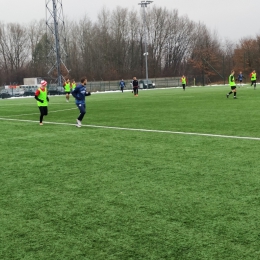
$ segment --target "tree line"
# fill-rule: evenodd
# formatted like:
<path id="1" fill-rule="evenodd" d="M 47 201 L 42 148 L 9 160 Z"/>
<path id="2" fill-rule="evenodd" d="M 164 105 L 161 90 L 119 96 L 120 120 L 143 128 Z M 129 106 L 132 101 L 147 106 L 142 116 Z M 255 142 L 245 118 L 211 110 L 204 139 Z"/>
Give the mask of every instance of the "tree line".
<path id="1" fill-rule="evenodd" d="M 211 32 L 205 24 L 192 21 L 186 16 L 180 16 L 177 10 L 171 10 L 153 6 L 146 9 L 146 24 L 143 23 L 142 12 L 138 12 L 117 6 L 112 12 L 102 8 L 98 15 L 97 21 L 93 22 L 86 16 L 77 21 L 65 19 L 66 33 L 66 43 L 62 42 L 67 54 L 64 58 L 69 74 L 65 71 L 63 76 L 78 79 L 83 75 L 87 76 L 89 81 L 129 79 L 135 76 L 139 78 L 145 78 L 144 33 L 146 29 L 147 35 L 148 64 L 149 78 L 174 77 L 184 75 L 195 79 L 202 84 L 210 82 L 223 82 L 228 76 L 231 70 L 243 71 L 246 76 L 254 69 L 258 70 L 260 59 L 260 35 L 253 38 L 241 38 L 237 44 L 228 40 L 222 41 L 216 32 Z M 24 25 L 17 23 L 0 23 L 0 84 L 23 83 L 23 78 L 30 77 L 42 77 L 47 79 L 50 67 L 47 55 L 48 49 L 45 19 Z"/>

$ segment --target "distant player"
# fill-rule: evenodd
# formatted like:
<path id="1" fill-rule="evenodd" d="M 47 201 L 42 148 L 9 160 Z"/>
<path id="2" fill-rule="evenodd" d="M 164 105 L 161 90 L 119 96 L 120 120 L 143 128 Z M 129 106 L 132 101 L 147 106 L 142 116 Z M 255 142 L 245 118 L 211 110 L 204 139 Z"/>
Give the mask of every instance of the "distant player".
<path id="1" fill-rule="evenodd" d="M 234 93 L 234 99 L 238 98 L 236 96 L 236 87 L 235 78 L 234 76 L 235 72 L 236 71 L 232 70 L 230 75 L 229 78 L 229 84 L 231 88 L 231 90 L 227 95 L 226 93 L 227 98 L 228 98 L 230 94 Z"/>
<path id="2" fill-rule="evenodd" d="M 139 83 L 136 77 L 133 77 L 133 82 L 132 80 L 133 88 L 134 96 L 138 96 L 138 93 Z"/>
<path id="3" fill-rule="evenodd" d="M 71 85 L 70 80 L 71 79 L 67 78 L 63 85 L 64 90 L 66 94 L 66 102 L 70 102 L 69 101 L 71 90 Z"/>
<path id="4" fill-rule="evenodd" d="M 75 98 L 75 102 L 80 112 L 80 114 L 77 119 L 77 123 L 76 125 L 77 127 L 81 127 L 82 124 L 81 123 L 86 113 L 86 106 L 85 97 L 91 95 L 91 93 L 86 91 L 87 78 L 86 77 L 82 77 L 80 82 L 81 82 L 72 92 L 73 97 Z"/>
<path id="5" fill-rule="evenodd" d="M 119 84 L 120 87 L 123 94 L 123 92 L 125 87 L 125 83 L 123 79 L 122 79 Z"/>
<path id="6" fill-rule="evenodd" d="M 35 95 L 35 99 L 37 100 L 37 104 L 39 108 L 40 112 L 40 125 L 43 125 L 43 117 L 48 115 L 48 105 L 49 99 L 47 95 L 47 83 L 44 79 L 43 81 L 42 79 L 40 88 L 36 90 Z"/>
<path id="7" fill-rule="evenodd" d="M 254 86 L 254 91 L 256 88 L 256 82 L 257 76 L 255 71 L 254 69 L 250 75 L 251 81 L 251 86 L 255 85 Z"/>
<path id="8" fill-rule="evenodd" d="M 243 77 L 245 80 L 245 78 L 242 73 L 241 70 L 239 74 L 238 73 L 238 78 L 237 79 L 239 83 L 239 87 L 242 86 Z"/>
<path id="9" fill-rule="evenodd" d="M 74 79 L 72 79 L 71 82 L 71 91 L 73 91 L 76 87 L 76 83 Z"/>
<path id="10" fill-rule="evenodd" d="M 184 91 L 185 91 L 186 85 L 186 77 L 183 75 L 181 79 L 182 86 Z"/>

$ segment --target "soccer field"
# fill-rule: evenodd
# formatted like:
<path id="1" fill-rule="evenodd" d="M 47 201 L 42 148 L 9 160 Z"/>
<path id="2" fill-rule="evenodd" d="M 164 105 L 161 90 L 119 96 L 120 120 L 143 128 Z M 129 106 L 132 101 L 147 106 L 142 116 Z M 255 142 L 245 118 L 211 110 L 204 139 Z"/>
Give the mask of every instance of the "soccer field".
<path id="1" fill-rule="evenodd" d="M 259 164 L 260 144 L 260 115 L 259 111 L 260 89 L 255 90 L 246 85 L 238 89 L 238 99 L 226 98 L 229 87 L 214 87 L 187 88 L 185 92 L 181 89 L 149 90 L 140 91 L 137 98 L 131 92 L 101 93 L 87 97 L 87 112 L 81 128 L 75 128 L 78 111 L 72 98 L 68 104 L 63 96 L 50 96 L 49 111 L 43 126 L 39 126 L 39 111 L 34 98 L 0 100 L 1 187 L 0 192 L 0 259 L 96 260 L 153 259 L 194 259 L 198 260 L 219 259 L 260 259 L 260 168 Z"/>

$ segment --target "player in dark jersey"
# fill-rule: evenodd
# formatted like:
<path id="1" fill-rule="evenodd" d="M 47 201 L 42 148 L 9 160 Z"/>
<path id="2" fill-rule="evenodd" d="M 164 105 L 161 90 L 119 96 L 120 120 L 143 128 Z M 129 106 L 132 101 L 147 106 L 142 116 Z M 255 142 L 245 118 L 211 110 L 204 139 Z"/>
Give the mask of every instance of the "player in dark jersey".
<path id="1" fill-rule="evenodd" d="M 139 83 L 136 77 L 133 77 L 133 83 L 132 81 L 133 86 L 134 96 L 138 96 L 138 93 Z"/>
<path id="2" fill-rule="evenodd" d="M 75 98 L 75 102 L 80 112 L 80 114 L 77 119 L 77 123 L 76 125 L 77 127 L 81 127 L 82 124 L 81 123 L 86 113 L 86 104 L 85 97 L 91 95 L 91 93 L 86 90 L 87 79 L 86 77 L 82 77 L 81 79 L 81 83 L 77 86 L 75 88 L 72 92 L 72 96 Z"/>
<path id="3" fill-rule="evenodd" d="M 239 85 L 239 87 L 242 86 L 242 82 L 244 78 L 245 80 L 245 78 L 242 73 L 241 70 L 239 74 L 238 73 L 238 78 L 237 78 Z"/>

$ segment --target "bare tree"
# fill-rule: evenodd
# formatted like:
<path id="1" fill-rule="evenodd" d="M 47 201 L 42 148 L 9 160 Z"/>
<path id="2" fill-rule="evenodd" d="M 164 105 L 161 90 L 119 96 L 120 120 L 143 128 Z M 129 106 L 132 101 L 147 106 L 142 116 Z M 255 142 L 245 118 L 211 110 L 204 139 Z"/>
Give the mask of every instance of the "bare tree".
<path id="1" fill-rule="evenodd" d="M 25 27 L 18 24 L 10 23 L 6 25 L 2 24 L 1 23 L 0 40 L 0 54 L 3 60 L 2 66 L 5 72 L 5 77 L 6 81 L 11 81 L 22 82 L 22 72 L 24 68 L 28 63 L 29 59 L 29 50 L 28 35 Z"/>

